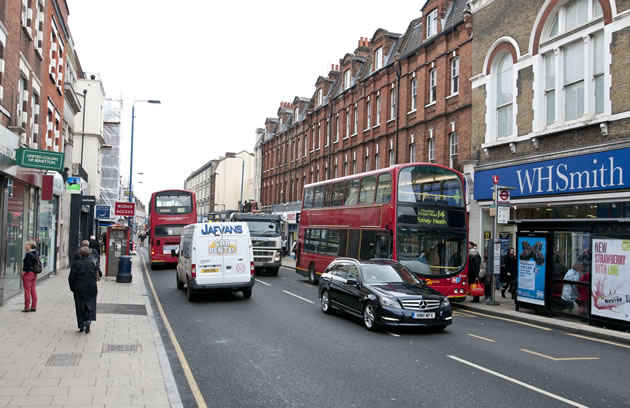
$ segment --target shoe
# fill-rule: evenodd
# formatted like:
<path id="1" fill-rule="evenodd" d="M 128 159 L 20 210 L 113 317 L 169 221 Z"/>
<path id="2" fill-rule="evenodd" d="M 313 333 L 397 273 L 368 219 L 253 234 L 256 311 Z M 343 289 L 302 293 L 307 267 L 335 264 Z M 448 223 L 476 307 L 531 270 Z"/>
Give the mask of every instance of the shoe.
<path id="1" fill-rule="evenodd" d="M 478 299 L 474 299 L 470 302 L 473 303 L 478 303 L 481 301 Z"/>
<path id="2" fill-rule="evenodd" d="M 83 332 L 85 328 L 84 327 L 80 327 L 79 330 L 79 332 Z"/>
<path id="3" fill-rule="evenodd" d="M 90 331 L 91 322 L 87 322 L 85 328 L 85 332 L 87 335 Z"/>
<path id="4" fill-rule="evenodd" d="M 502 298 L 506 298 L 505 294 L 506 290 L 504 288 L 503 290 L 502 288 L 501 293 Z"/>
<path id="5" fill-rule="evenodd" d="M 32 308 L 31 307 L 30 312 L 36 312 L 36 308 Z"/>
<path id="6" fill-rule="evenodd" d="M 25 308 L 21 311 L 24 312 L 29 312 L 32 310 L 28 308 Z"/>

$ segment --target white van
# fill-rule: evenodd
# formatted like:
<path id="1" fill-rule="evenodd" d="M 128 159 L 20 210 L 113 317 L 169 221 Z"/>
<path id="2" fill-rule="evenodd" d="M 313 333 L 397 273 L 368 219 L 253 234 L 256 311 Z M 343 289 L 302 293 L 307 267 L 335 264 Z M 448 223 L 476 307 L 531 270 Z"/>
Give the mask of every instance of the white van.
<path id="1" fill-rule="evenodd" d="M 195 294 L 200 291 L 222 289 L 242 292 L 245 298 L 251 297 L 254 281 L 254 260 L 251 239 L 247 223 L 221 222 L 189 224 L 182 230 L 178 260 L 176 278 L 178 290 L 186 287 L 188 300 L 194 300 Z"/>

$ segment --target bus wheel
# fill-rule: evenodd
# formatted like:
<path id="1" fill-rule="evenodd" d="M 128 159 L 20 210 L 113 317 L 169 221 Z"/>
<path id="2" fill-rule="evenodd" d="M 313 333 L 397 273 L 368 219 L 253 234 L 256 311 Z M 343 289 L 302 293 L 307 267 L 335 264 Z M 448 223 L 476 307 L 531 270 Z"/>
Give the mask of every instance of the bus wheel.
<path id="1" fill-rule="evenodd" d="M 310 283 L 315 284 L 317 284 L 316 274 L 315 271 L 315 267 L 313 263 L 312 262 L 309 266 L 309 274 L 308 278 Z"/>
<path id="2" fill-rule="evenodd" d="M 180 281 L 177 271 L 176 274 L 176 279 L 177 289 L 182 290 L 184 289 L 184 283 Z"/>

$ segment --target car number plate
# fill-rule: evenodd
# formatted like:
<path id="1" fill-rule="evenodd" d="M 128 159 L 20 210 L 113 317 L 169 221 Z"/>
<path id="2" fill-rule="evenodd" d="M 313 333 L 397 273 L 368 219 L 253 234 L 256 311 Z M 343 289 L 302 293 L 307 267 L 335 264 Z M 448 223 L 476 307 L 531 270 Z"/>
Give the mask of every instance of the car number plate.
<path id="1" fill-rule="evenodd" d="M 413 318 L 416 319 L 431 319 L 435 318 L 435 312 L 414 312 L 413 314 Z"/>
<path id="2" fill-rule="evenodd" d="M 203 274 L 206 273 L 216 273 L 220 271 L 220 268 L 216 267 L 214 268 L 203 268 L 199 271 Z"/>

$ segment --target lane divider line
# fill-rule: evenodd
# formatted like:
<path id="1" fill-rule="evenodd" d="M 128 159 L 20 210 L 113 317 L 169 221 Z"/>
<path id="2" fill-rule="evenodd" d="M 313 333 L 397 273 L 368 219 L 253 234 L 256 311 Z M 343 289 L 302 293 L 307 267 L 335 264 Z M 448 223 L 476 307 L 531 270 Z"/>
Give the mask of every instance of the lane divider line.
<path id="1" fill-rule="evenodd" d="M 470 313 L 476 315 L 494 319 L 506 321 L 531 327 L 546 331 L 552 331 L 553 329 L 536 325 L 529 323 L 519 321 L 502 317 L 485 314 L 468 310 L 465 312 Z"/>
<path id="2" fill-rule="evenodd" d="M 569 333 L 566 333 L 567 335 L 584 339 L 603 343 L 620 347 L 630 349 L 630 345 L 628 345 L 622 344 L 607 340 L 594 338 L 582 335 Z"/>
<path id="3" fill-rule="evenodd" d="M 298 295 L 285 290 L 282 290 L 282 292 L 283 292 L 290 295 L 302 300 L 309 303 L 314 304 L 316 303 L 310 300 L 305 298 Z"/>
<path id="4" fill-rule="evenodd" d="M 173 330 L 166 316 L 163 308 L 159 300 L 151 278 L 147 271 L 143 255 L 142 258 L 143 260 L 142 265 L 144 273 L 147 278 L 159 311 L 164 323 L 166 329 L 172 342 L 179 360 L 192 393 L 199 408 L 207 408 L 207 405 L 202 395 L 192 372 L 184 354 L 177 340 Z"/>
<path id="5" fill-rule="evenodd" d="M 565 403 L 572 406 L 580 408 L 589 408 L 586 406 L 547 391 L 543 390 L 539 388 L 505 375 L 465 360 L 453 355 L 447 355 L 447 357 L 464 364 L 500 378 L 513 383 L 529 389 Z"/>
<path id="6" fill-rule="evenodd" d="M 474 334 L 468 333 L 467 335 L 475 338 L 483 340 L 489 342 L 493 343 L 497 341 L 492 339 L 491 339 L 480 336 Z"/>
<path id="7" fill-rule="evenodd" d="M 557 358 L 545 355 L 544 354 L 525 349 L 520 349 L 521 351 L 534 355 L 554 361 L 566 361 L 587 360 L 598 360 L 601 358 L 597 357 L 585 357 L 563 358 Z"/>
<path id="8" fill-rule="evenodd" d="M 272 285 L 266 282 L 255 278 L 255 281 L 264 285 L 268 286 L 272 286 Z"/>

